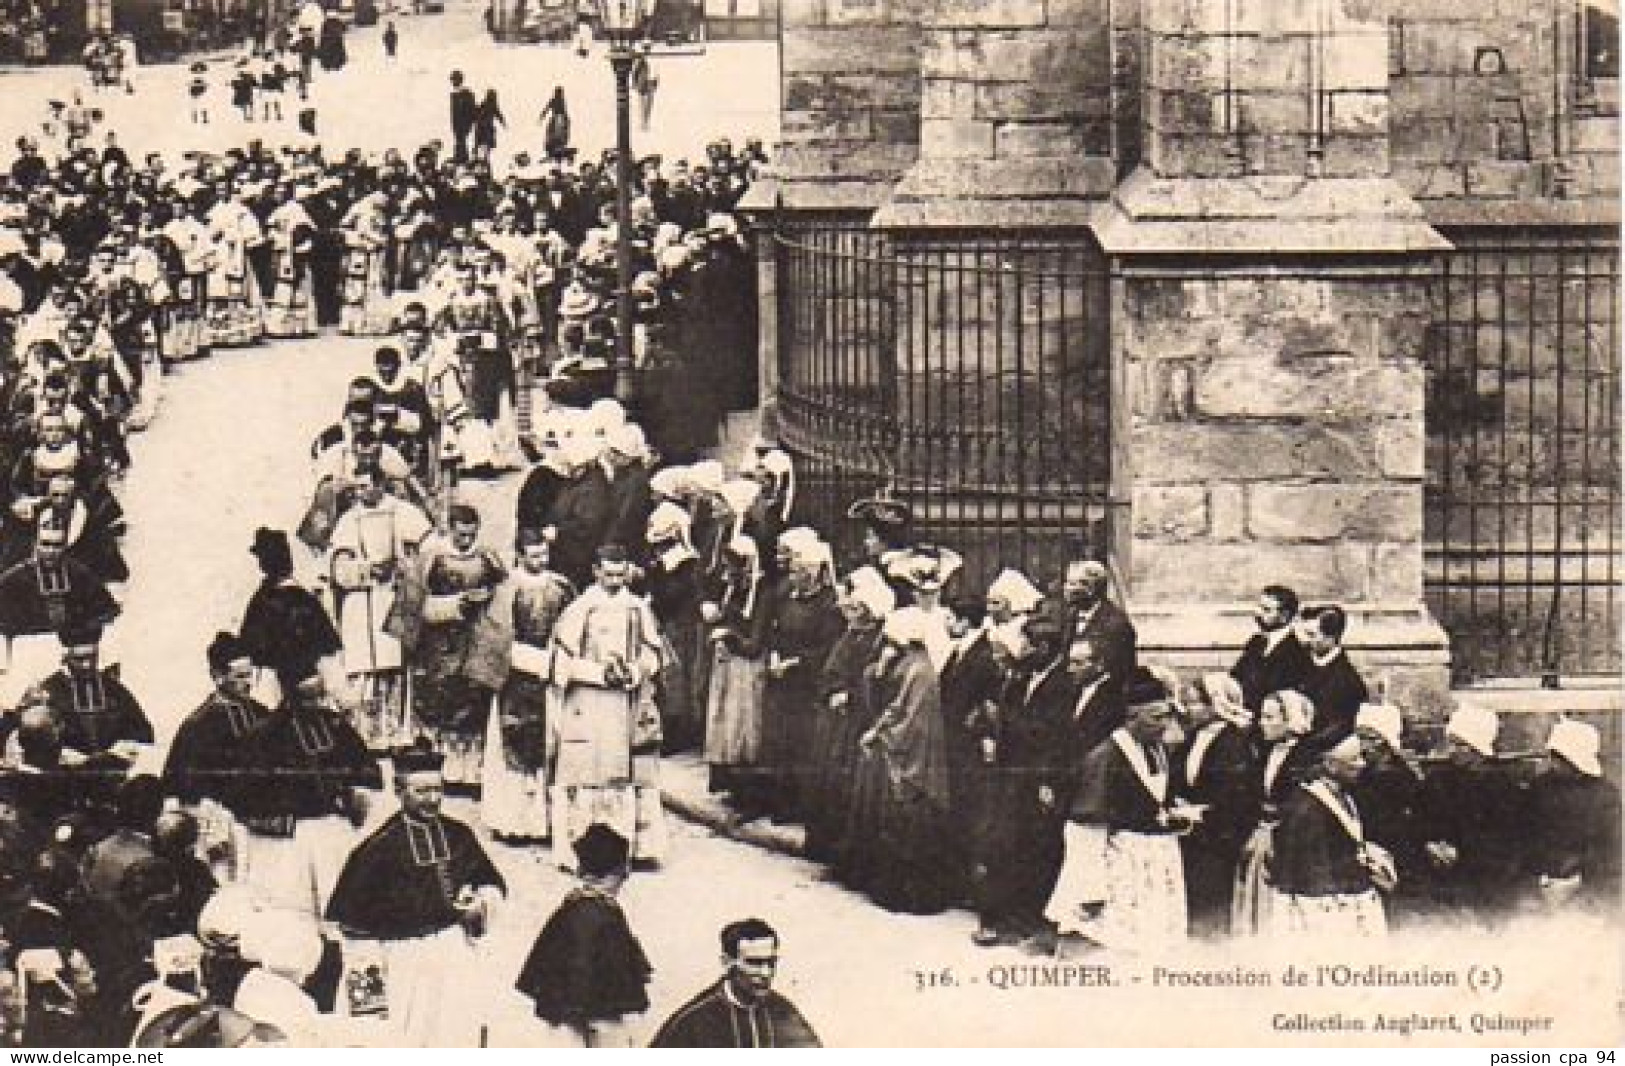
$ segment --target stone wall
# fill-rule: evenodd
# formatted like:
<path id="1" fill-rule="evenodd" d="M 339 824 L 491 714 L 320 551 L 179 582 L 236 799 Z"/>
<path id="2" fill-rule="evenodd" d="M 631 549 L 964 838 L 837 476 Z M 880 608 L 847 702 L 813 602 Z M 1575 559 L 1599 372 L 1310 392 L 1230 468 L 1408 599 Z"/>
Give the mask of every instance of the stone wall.
<path id="1" fill-rule="evenodd" d="M 815 207 L 874 207 L 917 159 L 920 137 L 922 15 L 933 6 L 930 0 L 782 0 L 783 37 L 781 59 L 782 144 L 777 163 L 787 204 Z"/>
<path id="2" fill-rule="evenodd" d="M 1453 403 L 1512 427 L 1532 472 L 1573 436 L 1542 412 L 1598 406 L 1597 390 L 1617 380 L 1617 355 L 1589 382 L 1544 373 L 1542 360 L 1588 333 L 1555 333 L 1551 306 L 1502 315 L 1520 296 L 1500 293 L 1466 315 L 1439 273 L 1462 262 L 1439 229 L 1617 221 L 1617 80 L 1573 76 L 1580 0 L 792 0 L 786 3 L 785 77 L 787 226 L 798 209 L 865 206 L 900 258 L 890 291 L 864 297 L 891 314 L 890 337 L 852 334 L 895 385 L 894 465 L 933 534 L 985 544 L 1004 561 L 1052 562 L 1053 535 L 1097 540 L 1095 453 L 1081 451 L 1074 470 L 1050 461 L 1099 430 L 1100 411 L 1074 397 L 1107 395 L 1111 553 L 1149 656 L 1190 668 L 1227 663 L 1250 630 L 1245 607 L 1263 583 L 1287 581 L 1312 601 L 1339 601 L 1352 611 L 1354 658 L 1379 686 L 1423 716 L 1441 712 L 1450 649 L 1423 592 L 1428 544 L 1456 535 L 1457 516 L 1425 505 L 1425 488 L 1460 458 L 1436 431 Z M 1013 272 L 1043 266 L 1008 247 L 1039 232 L 1102 248 L 1112 279 L 1100 314 L 1015 285 Z M 1483 350 L 1531 352 L 1516 395 L 1480 374 L 1461 382 L 1439 372 L 1441 337 L 1457 348 L 1468 335 Z M 817 428 L 833 478 L 852 431 L 836 417 Z M 1553 512 L 1531 507 L 1522 520 L 1536 538 Z M 1527 476 L 1513 486 L 1538 502 L 1541 486 Z"/>
<path id="3" fill-rule="evenodd" d="M 1422 609 L 1423 352 L 1428 326 L 1429 268 L 1374 264 L 1293 271 L 1263 264 L 1215 266 L 1202 272 L 1174 269 L 1130 274 L 1122 285 L 1115 340 L 1130 403 L 1124 443 L 1132 488 L 1132 540 L 1124 549 L 1128 599 L 1140 620 L 1147 653 L 1190 668 L 1225 665 L 1249 630 L 1247 606 L 1266 583 L 1287 583 L 1308 602 L 1336 602 L 1351 612 L 1350 644 L 1367 676 L 1420 713 L 1437 713 L 1445 685 L 1443 637 Z"/>
<path id="4" fill-rule="evenodd" d="M 1087 224 L 1087 202 L 1105 197 L 1112 181 L 1112 39 L 1109 0 L 936 0 L 924 24 L 919 158 L 876 221 L 892 228 L 986 225 L 1013 228 Z"/>
<path id="5" fill-rule="evenodd" d="M 1365 177 L 1387 173 L 1387 27 L 1373 5 L 1362 0 L 1144 0 L 1145 39 L 1143 120 L 1146 163 L 1161 177 L 1234 177 L 1253 174 L 1296 174 L 1329 177 Z"/>
<path id="6" fill-rule="evenodd" d="M 1270 581 L 1285 581 L 1307 598 L 1406 609 L 1419 602 L 1422 463 L 1421 354 L 1427 327 L 1425 281 L 1389 274 L 1290 277 L 1225 268 L 1204 276 L 1142 277 L 1126 283 L 1120 347 L 1129 380 L 1134 426 L 1128 445 L 1134 485 L 1133 596 L 1138 603 L 1244 601 Z"/>
<path id="7" fill-rule="evenodd" d="M 1521 0 L 1515 3 L 1463 3 L 1458 0 L 1388 0 L 1391 33 L 1392 147 L 1395 174 L 1420 200 L 1477 212 L 1487 222 L 1511 200 L 1550 207 L 1549 201 L 1617 200 L 1619 190 L 1618 79 L 1595 81 L 1576 69 L 1581 2 L 1574 0 Z M 1466 213 L 1451 218 L 1466 222 Z"/>

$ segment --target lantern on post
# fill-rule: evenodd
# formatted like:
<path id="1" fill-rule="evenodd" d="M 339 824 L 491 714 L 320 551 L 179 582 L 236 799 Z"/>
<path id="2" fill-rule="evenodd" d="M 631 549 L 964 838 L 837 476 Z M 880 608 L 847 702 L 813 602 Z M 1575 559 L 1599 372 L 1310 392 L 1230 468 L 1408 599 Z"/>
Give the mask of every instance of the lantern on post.
<path id="1" fill-rule="evenodd" d="M 630 75 L 637 56 L 637 46 L 644 42 L 646 31 L 656 0 L 595 0 L 601 30 L 609 45 L 609 57 L 615 78 L 617 135 L 616 148 L 616 171 L 617 269 L 615 370 L 617 394 L 624 400 L 634 393 L 632 345 L 633 324 L 631 210 L 632 160 L 630 122 Z"/>

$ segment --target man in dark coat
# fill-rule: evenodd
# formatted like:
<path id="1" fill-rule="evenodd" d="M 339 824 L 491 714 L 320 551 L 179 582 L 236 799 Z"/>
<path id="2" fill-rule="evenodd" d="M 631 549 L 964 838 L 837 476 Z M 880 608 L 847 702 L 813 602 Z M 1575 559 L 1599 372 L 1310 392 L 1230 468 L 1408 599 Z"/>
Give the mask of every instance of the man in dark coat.
<path id="1" fill-rule="evenodd" d="M 219 633 L 207 650 L 209 670 L 216 686 L 204 702 L 181 723 L 170 746 L 164 774 L 168 789 L 189 804 L 210 797 L 235 812 L 241 799 L 242 775 L 250 766 L 247 738 L 271 713 L 249 696 L 255 669 L 242 642 L 230 633 Z"/>
<path id="2" fill-rule="evenodd" d="M 104 625 L 118 616 L 120 609 L 102 581 L 91 570 L 66 554 L 66 530 L 51 523 L 36 529 L 33 555 L 0 574 L 0 638 L 50 633 L 64 627 L 80 627 L 91 624 Z"/>
<path id="3" fill-rule="evenodd" d="M 1108 669 L 1101 648 L 1091 639 L 1074 637 L 1068 652 L 1067 669 L 1078 688 L 1076 700 L 1071 710 L 1067 742 L 1071 750 L 1069 758 L 1072 766 L 1081 766 L 1083 759 L 1122 725 L 1125 717 L 1121 682 L 1115 683 Z M 1070 804 L 1071 795 L 1062 799 L 1063 806 Z"/>
<path id="4" fill-rule="evenodd" d="M 1294 625 L 1299 607 L 1299 598 L 1292 589 L 1279 585 L 1269 585 L 1262 590 L 1254 619 L 1260 631 L 1248 640 L 1229 673 L 1241 684 L 1245 706 L 1256 714 L 1266 696 L 1277 691 L 1300 688 L 1310 669 L 1309 654 L 1297 637 Z"/>
<path id="5" fill-rule="evenodd" d="M 771 989 L 779 958 L 779 934 L 763 920 L 752 918 L 727 924 L 721 932 L 725 976 L 678 1009 L 661 1027 L 649 1045 L 656 1048 L 805 1048 L 822 1046 L 813 1029 L 789 1000 Z"/>
<path id="6" fill-rule="evenodd" d="M 1068 564 L 1064 576 L 1060 606 L 1064 623 L 1064 640 L 1069 645 L 1074 639 L 1087 639 L 1093 644 L 1103 661 L 1114 688 L 1120 690 L 1137 665 L 1137 633 L 1126 613 L 1108 598 L 1109 573 L 1103 564 L 1092 560 L 1078 560 Z"/>
<path id="7" fill-rule="evenodd" d="M 63 629 L 59 635 L 63 648 L 63 668 L 49 676 L 40 688 L 41 700 L 54 711 L 60 726 L 63 746 L 88 757 L 111 751 L 127 761 L 133 760 L 136 746 L 153 744 L 154 730 L 139 703 L 119 679 L 118 666 L 100 667 L 98 661 L 101 626 L 95 622 Z"/>
<path id="8" fill-rule="evenodd" d="M 1298 687 L 1314 703 L 1315 713 L 1310 735 L 1301 742 L 1314 752 L 1323 751 L 1352 734 L 1360 706 L 1370 701 L 1370 694 L 1358 671 L 1349 660 L 1342 643 L 1347 626 L 1347 616 L 1341 608 L 1333 605 L 1313 609 L 1306 613 L 1306 641 L 1310 659 L 1304 676 Z"/>
<path id="9" fill-rule="evenodd" d="M 504 880 L 470 827 L 440 814 L 444 791 L 440 755 L 419 747 L 395 753 L 395 786 L 402 808 L 350 853 L 328 904 L 325 917 L 341 926 L 349 936 L 375 941 L 384 954 L 393 1040 L 400 1046 L 473 1047 L 476 1041 L 479 1013 L 468 992 L 469 975 L 482 972 L 478 945 L 488 929 L 490 907 L 507 890 Z"/>
<path id="10" fill-rule="evenodd" d="M 581 884 L 571 890 L 543 927 L 520 972 L 515 988 L 533 1001 L 537 1016 L 555 1027 L 567 1029 L 585 1047 L 629 1046 L 623 1026 L 648 1008 L 647 986 L 652 968 L 615 897 L 626 877 L 629 846 L 625 838 L 603 823 L 594 823 L 573 843 Z"/>
<path id="11" fill-rule="evenodd" d="M 451 92 L 450 97 L 450 121 L 454 143 L 453 163 L 465 163 L 469 160 L 468 141 L 477 117 L 478 104 L 474 92 L 464 84 L 464 76 L 461 71 L 455 70 L 450 75 Z"/>
<path id="12" fill-rule="evenodd" d="M 342 651 L 341 638 L 318 598 L 294 581 L 291 549 L 285 531 L 260 528 L 249 552 L 257 557 L 264 579 L 248 602 L 239 636 L 254 666 L 273 671 L 284 691 L 316 670 L 321 661 Z"/>
<path id="13" fill-rule="evenodd" d="M 972 939 L 980 946 L 991 946 L 1011 937 L 1046 936 L 1049 932 L 1042 916 L 1063 860 L 1064 798 L 1071 782 L 1072 714 L 1078 702 L 1079 686 L 1067 670 L 1064 632 L 1052 619 L 1032 618 L 1023 627 L 1025 646 L 1000 698 L 998 734 L 995 742 L 996 812 L 988 842 L 996 845 L 981 857 L 975 875 L 975 896 L 980 925 Z"/>

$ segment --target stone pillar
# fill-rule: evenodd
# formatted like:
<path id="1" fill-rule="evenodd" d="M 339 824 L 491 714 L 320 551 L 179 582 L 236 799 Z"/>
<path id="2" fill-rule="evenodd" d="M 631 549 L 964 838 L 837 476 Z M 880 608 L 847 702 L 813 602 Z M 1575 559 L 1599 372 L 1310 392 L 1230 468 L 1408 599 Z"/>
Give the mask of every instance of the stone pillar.
<path id="1" fill-rule="evenodd" d="M 784 0 L 782 7 L 780 101 L 782 136 L 770 177 L 755 182 L 739 207 L 756 229 L 760 320 L 758 347 L 760 428 L 770 435 L 776 432 L 779 345 L 778 290 L 782 283 L 775 237 L 826 227 L 863 226 L 919 156 L 920 133 L 922 12 L 932 5 L 926 0 Z"/>
<path id="2" fill-rule="evenodd" d="M 930 6 L 922 0 L 785 0 L 782 11 L 781 82 L 782 144 L 773 165 L 782 183 L 756 190 L 751 204 L 764 208 L 779 194 L 790 210 L 873 209 L 918 158 L 920 137 L 922 11 Z"/>
<path id="3" fill-rule="evenodd" d="M 1107 359 L 1104 270 L 1087 229 L 1114 180 L 1111 5 L 1107 0 L 936 0 L 927 7 L 921 46 L 920 155 L 871 222 L 889 236 L 897 258 L 895 285 L 899 488 L 914 497 L 928 535 L 961 545 L 967 552 L 967 581 L 989 578 L 1001 564 L 1056 569 L 1072 543 L 1098 540 L 1102 504 L 1085 504 L 1086 486 L 1105 483 L 1105 427 L 1084 397 L 1105 390 Z"/>
<path id="4" fill-rule="evenodd" d="M 1103 198 L 1112 183 L 1112 44 L 1109 0 L 938 0 L 928 8 L 921 47 L 920 157 L 900 183 L 877 223 L 889 227 L 975 226 L 1004 228 L 1078 226 L 1088 223 L 1088 203 Z"/>
<path id="5" fill-rule="evenodd" d="M 1251 631 L 1250 610 L 1262 585 L 1277 582 L 1295 587 L 1307 603 L 1337 602 L 1351 613 L 1349 648 L 1368 681 L 1421 717 L 1437 716 L 1448 690 L 1448 643 L 1422 599 L 1422 515 L 1425 377 L 1422 356 L 1439 253 L 1448 248 L 1407 194 L 1387 178 L 1386 23 L 1361 0 L 1144 0 L 1146 91 L 1143 164 L 1117 191 L 1097 230 L 1112 264 L 1118 489 L 1131 495 L 1132 527 L 1117 540 L 1117 561 L 1146 658 L 1188 668 L 1227 666 Z"/>

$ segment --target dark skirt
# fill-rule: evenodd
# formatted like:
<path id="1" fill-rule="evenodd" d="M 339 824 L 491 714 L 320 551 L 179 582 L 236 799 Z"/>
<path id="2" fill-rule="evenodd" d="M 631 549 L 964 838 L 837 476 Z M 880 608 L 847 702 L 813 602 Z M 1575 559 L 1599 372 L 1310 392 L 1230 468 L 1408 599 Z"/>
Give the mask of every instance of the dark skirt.
<path id="1" fill-rule="evenodd" d="M 1239 855 L 1219 851 L 1201 840 L 1188 836 L 1180 840 L 1189 920 L 1189 930 L 1192 936 L 1209 938 L 1229 935 L 1239 860 Z"/>
<path id="2" fill-rule="evenodd" d="M 869 891 L 880 883 L 884 869 L 892 861 L 886 850 L 882 829 L 889 790 L 889 773 L 880 754 L 860 751 L 853 771 L 851 789 L 841 838 L 835 850 L 834 872 L 841 882 L 854 890 Z"/>
<path id="3" fill-rule="evenodd" d="M 811 757 L 816 731 L 813 705 L 817 695 L 812 685 L 796 681 L 776 681 L 770 677 L 765 690 L 763 714 L 763 762 L 779 787 L 785 791 L 784 799 L 788 804 L 807 785 L 814 772 L 815 763 Z"/>
<path id="4" fill-rule="evenodd" d="M 502 396 L 513 392 L 514 372 L 511 359 L 504 349 L 482 349 L 471 362 L 471 382 L 468 394 L 469 413 L 474 417 L 486 421 L 493 421 L 498 417 Z"/>
<path id="5" fill-rule="evenodd" d="M 802 813 L 806 828 L 806 854 L 811 858 L 829 862 L 835 858 L 846 830 L 847 816 L 860 753 L 858 742 L 868 724 L 850 714 L 842 714 L 821 706 L 814 717 L 809 772 L 802 800 Z"/>
<path id="6" fill-rule="evenodd" d="M 909 786 L 889 782 L 880 806 L 879 837 L 881 860 L 876 866 L 868 892 L 876 903 L 889 911 L 920 915 L 941 913 L 951 902 L 955 882 L 945 845 L 944 811 L 925 795 Z"/>

